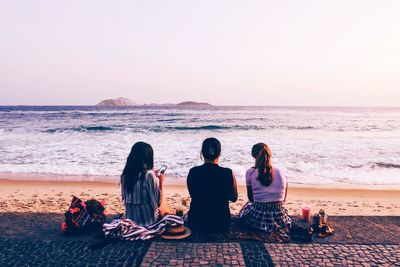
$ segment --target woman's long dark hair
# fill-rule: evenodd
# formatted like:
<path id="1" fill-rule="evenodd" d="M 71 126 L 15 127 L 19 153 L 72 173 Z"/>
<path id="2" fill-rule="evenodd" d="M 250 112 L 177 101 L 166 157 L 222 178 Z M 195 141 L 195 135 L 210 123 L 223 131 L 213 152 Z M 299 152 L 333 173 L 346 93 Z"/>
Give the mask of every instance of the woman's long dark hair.
<path id="1" fill-rule="evenodd" d="M 262 143 L 258 143 L 253 146 L 252 151 L 252 155 L 256 160 L 255 168 L 258 170 L 258 176 L 257 178 L 263 186 L 270 186 L 273 180 L 272 169 L 272 164 L 271 160 L 272 156 L 271 152 L 269 148 L 266 144 Z"/>
<path id="2" fill-rule="evenodd" d="M 124 169 L 121 176 L 121 184 L 126 187 L 128 191 L 132 191 L 137 181 L 140 179 L 144 180 L 147 170 L 152 170 L 154 166 L 154 159 L 153 154 L 154 156 L 153 148 L 148 144 L 144 142 L 136 142 L 132 147 L 131 151 L 129 155 Z"/>

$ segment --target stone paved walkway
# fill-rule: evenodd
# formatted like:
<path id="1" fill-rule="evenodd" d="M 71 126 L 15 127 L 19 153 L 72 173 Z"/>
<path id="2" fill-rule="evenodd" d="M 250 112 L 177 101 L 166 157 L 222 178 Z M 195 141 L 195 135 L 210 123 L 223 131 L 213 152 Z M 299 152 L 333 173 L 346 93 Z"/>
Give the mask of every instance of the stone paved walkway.
<path id="1" fill-rule="evenodd" d="M 150 248 L 143 261 L 142 266 L 199 266 L 204 265 L 221 266 L 225 265 L 236 266 L 245 266 L 245 262 L 243 256 L 240 245 L 239 243 L 153 243 Z"/>
<path id="2" fill-rule="evenodd" d="M 336 231 L 335 235 L 324 238 L 314 238 L 312 244 L 272 244 L 262 240 L 255 241 L 252 235 L 234 227 L 228 236 L 211 236 L 204 238 L 193 235 L 185 240 L 177 241 L 166 241 L 157 237 L 151 242 L 115 242 L 104 247 L 99 245 L 97 250 L 92 250 L 91 245 L 100 240 L 94 238 L 96 233 L 76 236 L 65 236 L 60 234 L 59 223 L 63 218 L 62 214 L 35 214 L 35 224 L 32 224 L 32 214 L 0 213 L 0 267 L 7 266 L 182 266 L 400 266 L 400 217 L 355 216 L 329 217 L 329 221 Z"/>
<path id="3" fill-rule="evenodd" d="M 257 242 L 225 243 L 140 242 L 116 242 L 98 250 L 90 249 L 90 243 L 86 241 L 57 241 L 27 240 L 4 238 L 0 238 L 0 266 L 400 266 L 400 245 L 312 244 L 269 244 Z"/>
<path id="4" fill-rule="evenodd" d="M 309 266 L 400 266 L 400 245 L 351 245 L 319 244 L 265 244 L 265 247 L 271 256 L 273 263 L 279 266 L 300 266 L 304 265 Z"/>

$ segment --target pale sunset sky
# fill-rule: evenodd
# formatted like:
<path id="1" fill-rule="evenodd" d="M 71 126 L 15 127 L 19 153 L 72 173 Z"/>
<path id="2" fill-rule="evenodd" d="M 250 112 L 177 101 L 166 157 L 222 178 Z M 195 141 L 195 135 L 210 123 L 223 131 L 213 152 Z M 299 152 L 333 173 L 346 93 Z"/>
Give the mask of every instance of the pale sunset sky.
<path id="1" fill-rule="evenodd" d="M 149 1 L 74 1 L 0 0 L 0 105 L 92 105 L 106 98 L 127 97 L 138 103 L 174 103 L 189 100 L 209 102 L 216 105 L 289 105 L 334 106 L 400 106 L 400 1 L 375 0 L 293 1 L 214 1 Z"/>

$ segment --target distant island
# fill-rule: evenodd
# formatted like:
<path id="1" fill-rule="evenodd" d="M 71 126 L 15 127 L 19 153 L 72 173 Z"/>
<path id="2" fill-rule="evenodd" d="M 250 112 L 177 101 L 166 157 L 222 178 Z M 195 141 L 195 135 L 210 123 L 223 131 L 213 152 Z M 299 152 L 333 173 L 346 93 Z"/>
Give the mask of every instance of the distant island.
<path id="1" fill-rule="evenodd" d="M 186 102 L 182 102 L 176 105 L 179 106 L 184 106 L 201 107 L 207 107 L 212 106 L 212 105 L 208 103 L 204 103 L 191 101 L 184 101 Z"/>
<path id="2" fill-rule="evenodd" d="M 121 97 L 120 97 L 116 99 L 110 99 L 104 100 L 97 104 L 95 105 L 98 106 L 137 106 L 138 104 L 127 98 Z M 212 105 L 208 103 L 189 101 L 185 101 L 177 104 L 158 104 L 154 103 L 148 104 L 143 104 L 143 106 L 167 106 L 188 107 L 208 107 L 212 106 Z"/>
<path id="3" fill-rule="evenodd" d="M 134 106 L 137 104 L 127 98 L 121 97 L 120 97 L 116 99 L 110 99 L 104 100 L 97 104 L 96 106 Z"/>

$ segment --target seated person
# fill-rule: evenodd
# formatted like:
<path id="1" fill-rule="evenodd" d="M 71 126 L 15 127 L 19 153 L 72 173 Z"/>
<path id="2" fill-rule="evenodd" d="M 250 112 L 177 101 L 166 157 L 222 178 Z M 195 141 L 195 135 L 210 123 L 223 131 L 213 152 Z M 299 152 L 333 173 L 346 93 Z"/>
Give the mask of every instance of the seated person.
<path id="1" fill-rule="evenodd" d="M 157 175 L 157 172 L 153 171 L 154 160 L 153 157 L 153 149 L 149 144 L 142 142 L 136 142 L 133 146 L 127 160 L 126 165 L 121 176 L 121 186 L 122 198 L 125 208 L 125 214 L 127 219 L 131 219 L 137 224 L 146 227 L 153 224 L 157 221 L 164 211 L 160 210 L 160 206 L 166 206 L 162 204 L 162 191 L 164 178 L 164 174 Z"/>
<path id="2" fill-rule="evenodd" d="M 258 143 L 252 147 L 252 155 L 255 159 L 255 165 L 246 171 L 246 177 L 247 193 L 249 201 L 242 209 L 239 214 L 241 222 L 253 229 L 268 234 L 272 234 L 280 241 L 287 241 L 289 237 L 289 230 L 291 223 L 291 219 L 288 215 L 288 210 L 283 206 L 287 193 L 287 181 L 285 175 L 276 166 L 272 166 L 271 152 L 268 146 L 263 143 Z"/>
<path id="3" fill-rule="evenodd" d="M 188 214 L 188 224 L 191 229 L 196 232 L 209 233 L 217 233 L 229 231 L 231 220 L 231 216 L 229 208 L 229 201 L 236 202 L 238 195 L 236 181 L 231 169 L 220 167 L 218 162 L 221 152 L 221 144 L 216 138 L 209 138 L 203 141 L 201 153 L 204 159 L 204 165 L 193 167 L 189 172 L 187 179 L 187 185 L 192 200 Z"/>

